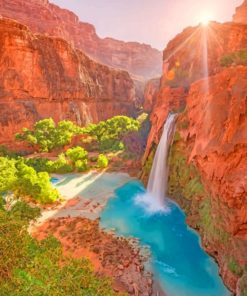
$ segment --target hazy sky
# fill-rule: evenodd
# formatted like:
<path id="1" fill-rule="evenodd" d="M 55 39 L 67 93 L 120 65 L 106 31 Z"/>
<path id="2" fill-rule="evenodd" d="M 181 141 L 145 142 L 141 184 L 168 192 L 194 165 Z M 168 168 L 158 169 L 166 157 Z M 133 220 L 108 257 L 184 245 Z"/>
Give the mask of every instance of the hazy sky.
<path id="1" fill-rule="evenodd" d="M 222 22 L 226 21 L 230 21 L 235 10 L 235 7 L 241 4 L 244 0 L 150 0 L 51 0 L 49 1 L 55 3 L 64 8 L 68 8 L 77 14 L 82 21 L 92 23 L 96 28 L 97 33 L 101 37 L 111 37 L 122 40 L 129 41 L 136 41 L 150 44 L 159 49 L 163 49 L 169 40 L 186 27 L 192 25 L 197 25 L 201 19 L 205 17 Z"/>

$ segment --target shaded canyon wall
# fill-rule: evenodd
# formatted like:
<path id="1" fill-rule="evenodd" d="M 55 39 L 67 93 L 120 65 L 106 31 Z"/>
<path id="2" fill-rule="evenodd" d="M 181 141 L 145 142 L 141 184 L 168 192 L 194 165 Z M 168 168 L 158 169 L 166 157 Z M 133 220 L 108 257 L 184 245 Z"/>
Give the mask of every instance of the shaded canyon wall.
<path id="1" fill-rule="evenodd" d="M 24 127 L 28 128 L 35 122 L 43 118 L 52 117 L 56 120 L 68 119 L 84 125 L 90 121 L 97 121 L 106 119 L 115 115 L 135 115 L 135 90 L 133 81 L 127 72 L 113 69 L 95 62 L 80 51 L 75 49 L 63 39 L 34 34 L 24 25 L 8 19 L 0 19 L 0 70 L 1 74 L 0 81 L 0 144 L 11 142 L 15 133 Z"/>

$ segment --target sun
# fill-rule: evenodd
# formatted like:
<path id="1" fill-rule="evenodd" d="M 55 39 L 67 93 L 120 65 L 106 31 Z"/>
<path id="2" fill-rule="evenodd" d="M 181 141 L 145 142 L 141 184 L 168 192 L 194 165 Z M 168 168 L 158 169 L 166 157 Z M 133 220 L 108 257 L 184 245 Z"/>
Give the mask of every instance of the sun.
<path id="1" fill-rule="evenodd" d="M 208 26 L 209 22 L 213 19 L 212 18 L 210 14 L 203 14 L 200 18 L 200 24 L 205 27 Z"/>

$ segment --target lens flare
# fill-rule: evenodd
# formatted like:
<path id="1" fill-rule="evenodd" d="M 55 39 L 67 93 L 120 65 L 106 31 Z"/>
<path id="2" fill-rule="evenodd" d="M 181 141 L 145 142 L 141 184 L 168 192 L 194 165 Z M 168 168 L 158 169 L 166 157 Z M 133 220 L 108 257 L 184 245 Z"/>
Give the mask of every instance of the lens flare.
<path id="1" fill-rule="evenodd" d="M 212 18 L 211 18 L 210 14 L 203 14 L 200 18 L 200 24 L 205 27 L 208 26 L 209 23 Z"/>

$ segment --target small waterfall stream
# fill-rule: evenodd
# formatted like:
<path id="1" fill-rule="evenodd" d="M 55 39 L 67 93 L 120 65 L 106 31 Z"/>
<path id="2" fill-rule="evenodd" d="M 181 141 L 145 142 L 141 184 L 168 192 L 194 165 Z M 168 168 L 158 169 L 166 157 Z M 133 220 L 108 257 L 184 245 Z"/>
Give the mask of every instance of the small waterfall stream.
<path id="1" fill-rule="evenodd" d="M 157 148 L 154 159 L 149 179 L 147 189 L 148 193 L 154 198 L 155 198 L 158 205 L 164 205 L 165 195 L 167 190 L 168 174 L 168 157 L 169 147 L 171 143 L 174 134 L 176 118 L 176 114 L 169 114 L 169 115 L 165 123 L 161 139 Z"/>

